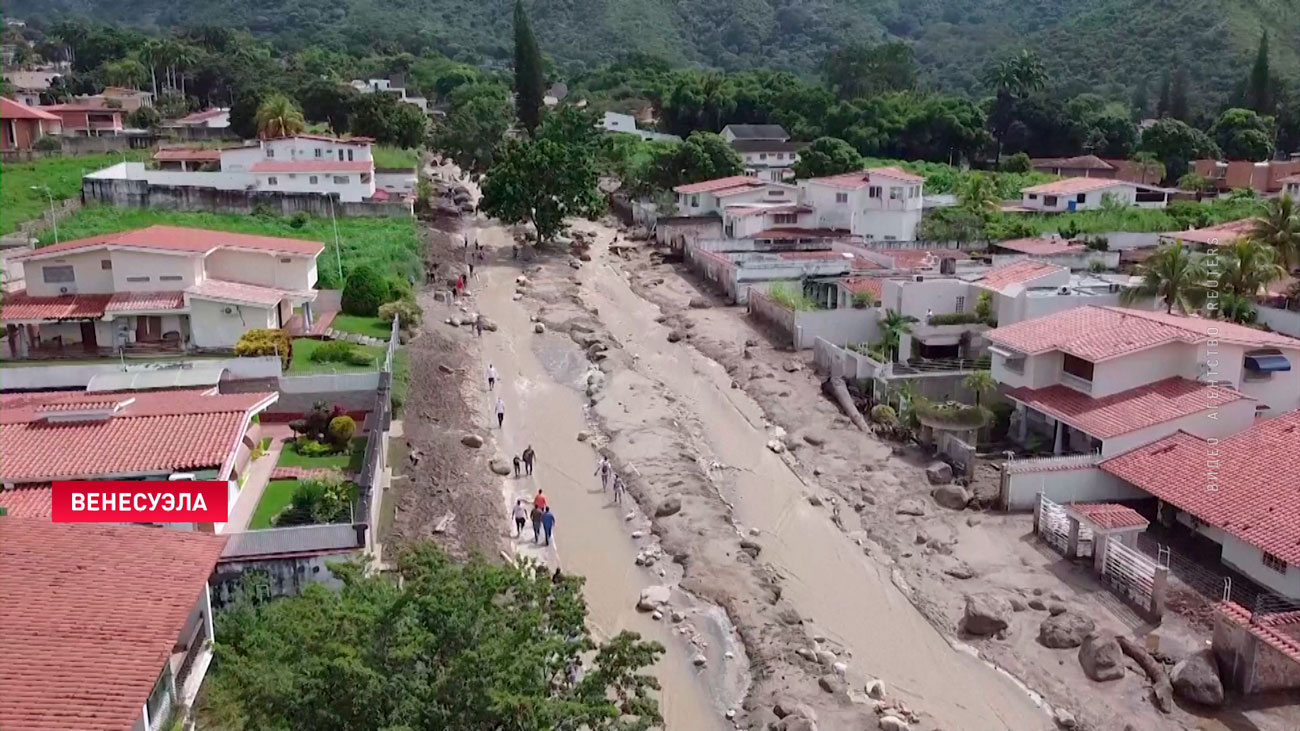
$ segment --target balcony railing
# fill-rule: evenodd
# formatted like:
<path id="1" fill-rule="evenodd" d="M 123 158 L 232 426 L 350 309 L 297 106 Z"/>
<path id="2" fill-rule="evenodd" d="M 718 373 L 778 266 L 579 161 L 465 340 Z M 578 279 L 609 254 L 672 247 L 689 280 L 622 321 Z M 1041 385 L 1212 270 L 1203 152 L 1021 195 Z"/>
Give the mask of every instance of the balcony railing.
<path id="1" fill-rule="evenodd" d="M 1093 386 L 1092 382 L 1071 374 L 1063 372 L 1061 380 L 1062 384 L 1070 387 L 1081 392 L 1090 394 Z"/>

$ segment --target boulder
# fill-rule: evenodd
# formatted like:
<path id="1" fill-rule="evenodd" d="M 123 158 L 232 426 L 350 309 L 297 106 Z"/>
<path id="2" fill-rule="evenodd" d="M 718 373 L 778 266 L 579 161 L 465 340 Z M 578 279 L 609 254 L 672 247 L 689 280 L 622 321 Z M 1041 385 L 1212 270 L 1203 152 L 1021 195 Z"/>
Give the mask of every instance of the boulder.
<path id="1" fill-rule="evenodd" d="M 512 467 L 507 461 L 501 458 L 496 458 L 491 460 L 489 465 L 491 470 L 496 474 L 502 476 L 509 476 L 512 472 Z"/>
<path id="2" fill-rule="evenodd" d="M 969 502 L 970 496 L 966 489 L 958 485 L 952 484 L 943 484 L 932 489 L 931 495 L 935 502 L 944 507 L 953 510 L 963 510 Z"/>
<path id="3" fill-rule="evenodd" d="M 1085 638 L 1095 630 L 1095 623 L 1090 619 L 1075 613 L 1066 612 L 1062 614 L 1050 616 L 1040 624 L 1038 640 L 1045 647 L 1056 649 L 1063 649 L 1079 647 Z"/>
<path id="4" fill-rule="evenodd" d="M 483 446 L 484 442 L 483 438 L 475 434 L 466 434 L 460 439 L 462 445 L 473 448 L 480 448 Z"/>
<path id="5" fill-rule="evenodd" d="M 928 481 L 933 485 L 941 485 L 951 482 L 953 478 L 953 474 L 951 466 L 945 462 L 936 460 L 925 467 L 925 474 Z"/>
<path id="6" fill-rule="evenodd" d="M 925 507 L 919 500 L 913 499 L 906 499 L 901 501 L 896 508 L 895 513 L 900 515 L 925 516 Z"/>
<path id="7" fill-rule="evenodd" d="M 1079 659 L 1085 673 L 1092 680 L 1101 682 L 1120 679 L 1125 673 L 1123 652 L 1114 635 L 1108 632 L 1094 632 L 1086 636 L 1080 646 Z"/>
<path id="8" fill-rule="evenodd" d="M 665 517 L 674 515 L 682 510 L 681 500 L 679 496 L 670 496 L 661 502 L 656 508 L 654 513 L 655 517 Z"/>
<path id="9" fill-rule="evenodd" d="M 642 590 L 636 606 L 639 611 L 646 612 L 652 612 L 667 604 L 671 597 L 671 591 L 669 587 L 661 585 L 652 585 Z"/>
<path id="10" fill-rule="evenodd" d="M 1009 625 L 1009 616 L 1012 610 L 1008 602 L 1001 597 L 993 594 L 984 593 L 967 595 L 962 624 L 967 633 L 978 636 L 989 636 L 1005 630 Z"/>
<path id="11" fill-rule="evenodd" d="M 1211 650 L 1204 649 L 1175 664 L 1170 674 L 1174 693 L 1181 699 L 1204 706 L 1217 707 L 1224 703 L 1224 691 L 1215 659 Z"/>

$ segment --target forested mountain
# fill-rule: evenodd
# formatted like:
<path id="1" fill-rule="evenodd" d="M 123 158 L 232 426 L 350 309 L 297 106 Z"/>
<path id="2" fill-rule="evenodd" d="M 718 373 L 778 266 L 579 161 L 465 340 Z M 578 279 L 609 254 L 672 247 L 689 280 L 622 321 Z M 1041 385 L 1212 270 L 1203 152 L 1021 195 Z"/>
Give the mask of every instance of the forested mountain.
<path id="1" fill-rule="evenodd" d="M 1090 90 L 1120 98 L 1145 79 L 1153 89 L 1169 66 L 1187 68 L 1194 93 L 1226 98 L 1240 81 L 1264 29 L 1272 35 L 1273 70 L 1284 78 L 1300 77 L 1300 5 L 1291 0 L 867 0 L 532 0 L 528 8 L 543 51 L 560 67 L 574 71 L 597 66 L 636 50 L 680 63 L 733 69 L 764 67 L 813 72 L 829 49 L 849 43 L 901 39 L 913 44 L 926 86 L 953 91 L 977 91 L 979 74 L 991 59 L 1025 48 L 1038 51 L 1055 83 L 1070 91 Z M 460 60 L 508 64 L 511 36 L 511 0 L 90 0 L 4 0 L 5 17 L 48 20 L 73 15 L 149 28 L 211 24 L 252 31 L 290 49 L 316 44 L 356 52 L 435 49 Z"/>

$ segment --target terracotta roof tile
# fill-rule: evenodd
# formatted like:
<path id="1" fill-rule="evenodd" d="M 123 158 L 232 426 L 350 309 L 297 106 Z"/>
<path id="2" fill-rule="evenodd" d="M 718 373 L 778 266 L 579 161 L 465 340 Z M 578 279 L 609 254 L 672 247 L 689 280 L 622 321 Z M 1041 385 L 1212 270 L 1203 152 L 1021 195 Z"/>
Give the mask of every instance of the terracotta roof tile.
<path id="1" fill-rule="evenodd" d="M 1133 527 L 1146 527 L 1151 522 L 1133 509 L 1123 505 L 1112 503 L 1075 503 L 1067 506 L 1067 511 L 1075 514 L 1086 519 L 1096 527 L 1106 529 Z"/>
<path id="2" fill-rule="evenodd" d="M 1084 193 L 1094 190 L 1111 187 L 1122 186 L 1130 187 L 1134 184 L 1119 180 L 1106 178 L 1074 177 L 1028 187 L 1022 189 L 1021 194 L 1028 193 L 1043 195 L 1066 195 L 1078 193 Z"/>
<path id="3" fill-rule="evenodd" d="M 1023 259 L 991 270 L 987 272 L 977 280 L 979 284 L 993 290 L 1001 292 L 1014 285 L 1025 284 L 1040 278 L 1059 273 L 1068 272 L 1065 268 L 1044 262 L 1030 259 Z"/>
<path id="4" fill-rule="evenodd" d="M 739 175 L 708 180 L 676 187 L 673 191 L 683 194 L 690 194 L 711 192 L 741 186 L 758 187 L 764 184 L 755 178 Z"/>
<path id="5" fill-rule="evenodd" d="M 0 728 L 28 731 L 65 731 L 69 729 L 128 729 L 137 720 L 194 607 L 226 543 L 227 537 L 137 526 L 64 524 L 5 516 L 0 519 L 0 630 L 5 635 L 4 661 L 0 663 Z"/>
<path id="6" fill-rule="evenodd" d="M 1219 441 L 1216 445 L 1182 432 L 1102 462 L 1099 467 L 1259 549 L 1275 555 L 1294 566 L 1300 566 L 1300 472 L 1287 466 L 1288 458 L 1300 452 L 1300 412 L 1289 412 L 1276 418 L 1259 421 L 1249 429 Z M 1218 461 L 1217 469 L 1207 468 L 1207 455 L 1212 453 Z M 1217 479 L 1209 482 L 1210 471 Z"/>
<path id="7" fill-rule="evenodd" d="M 988 331 L 985 335 L 991 342 L 1027 354 L 1059 350 L 1093 361 L 1100 361 L 1172 342 L 1195 344 L 1208 341 L 1207 327 L 1215 327 L 1218 340 L 1258 347 L 1275 347 L 1300 349 L 1300 340 L 1235 324 L 1156 312 L 1088 305 Z"/>
<path id="8" fill-rule="evenodd" d="M 155 249 L 165 251 L 203 253 L 216 248 L 247 249 L 304 255 L 317 255 L 324 249 L 324 243 L 298 239 L 262 236 L 176 226 L 155 225 L 144 228 L 67 241 L 40 248 L 13 258 L 22 259 L 48 256 L 52 254 L 94 248 L 108 245 L 127 248 Z"/>
<path id="9" fill-rule="evenodd" d="M 99 393 L 90 398 L 84 393 L 0 394 L 0 482 L 22 483 L 148 473 L 163 473 L 199 468 L 224 467 L 235 444 L 246 428 L 250 414 L 276 401 L 275 394 L 258 393 L 213 395 L 194 390 L 162 390 L 145 392 L 124 392 L 116 399 L 105 399 Z M 110 400 L 119 405 L 113 415 L 79 421 L 50 421 L 49 416 L 76 408 L 91 410 Z"/>
<path id="10" fill-rule="evenodd" d="M 1248 397 L 1230 388 L 1174 377 L 1097 399 L 1060 384 L 1040 389 L 1017 388 L 1007 391 L 1007 396 L 1038 411 L 1060 420 L 1098 439 L 1107 439 L 1211 409 Z"/>

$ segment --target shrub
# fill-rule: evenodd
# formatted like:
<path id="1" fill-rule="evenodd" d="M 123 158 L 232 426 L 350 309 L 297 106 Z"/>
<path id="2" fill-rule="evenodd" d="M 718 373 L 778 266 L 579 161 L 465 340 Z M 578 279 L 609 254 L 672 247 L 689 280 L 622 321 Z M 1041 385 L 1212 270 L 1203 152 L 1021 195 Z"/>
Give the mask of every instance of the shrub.
<path id="1" fill-rule="evenodd" d="M 58 151 L 62 149 L 62 145 L 61 141 L 58 137 L 51 135 L 46 135 L 37 139 L 33 146 L 34 150 L 50 152 L 54 151 Z"/>
<path id="2" fill-rule="evenodd" d="M 344 415 L 333 418 L 329 423 L 327 432 L 330 442 L 338 452 L 347 449 L 356 433 L 357 428 L 354 420 L 349 416 Z"/>
<path id="3" fill-rule="evenodd" d="M 278 355 L 281 360 L 282 368 L 288 369 L 291 356 L 291 338 L 283 329 L 251 329 L 240 336 L 234 349 L 237 356 L 251 356 Z"/>
<path id="4" fill-rule="evenodd" d="M 379 306 L 391 299 L 388 282 L 372 268 L 367 265 L 357 266 L 347 277 L 341 294 L 341 309 L 348 314 L 371 317 L 376 316 Z"/>
<path id="5" fill-rule="evenodd" d="M 412 300 L 406 299 L 387 303 L 381 306 L 378 311 L 378 317 L 385 322 L 391 323 L 395 315 L 400 316 L 400 327 L 404 330 L 417 328 L 421 323 L 423 316 L 423 309 Z"/>
<path id="6" fill-rule="evenodd" d="M 335 362 L 345 363 L 350 362 L 354 354 L 358 352 L 352 344 L 345 341 L 337 340 L 324 343 L 311 353 L 311 360 L 318 363 Z"/>
<path id="7" fill-rule="evenodd" d="M 300 437 L 295 440 L 294 448 L 298 455 L 305 457 L 318 457 L 332 454 L 337 451 L 332 444 L 305 437 Z"/>
<path id="8" fill-rule="evenodd" d="M 886 404 L 877 404 L 870 409 L 869 417 L 871 422 L 889 426 L 896 425 L 898 421 L 897 415 L 894 409 L 890 406 Z"/>

